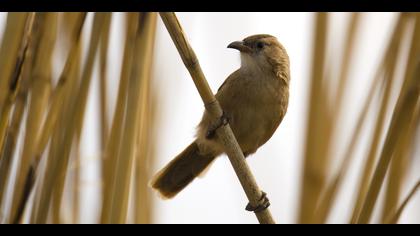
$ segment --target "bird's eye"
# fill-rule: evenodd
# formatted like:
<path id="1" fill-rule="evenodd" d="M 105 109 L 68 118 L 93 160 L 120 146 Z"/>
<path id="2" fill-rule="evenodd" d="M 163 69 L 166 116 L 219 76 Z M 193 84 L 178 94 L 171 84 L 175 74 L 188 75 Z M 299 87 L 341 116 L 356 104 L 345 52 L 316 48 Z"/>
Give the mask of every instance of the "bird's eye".
<path id="1" fill-rule="evenodd" d="M 257 46 L 258 49 L 261 49 L 266 45 L 262 42 L 258 42 L 256 46 Z"/>

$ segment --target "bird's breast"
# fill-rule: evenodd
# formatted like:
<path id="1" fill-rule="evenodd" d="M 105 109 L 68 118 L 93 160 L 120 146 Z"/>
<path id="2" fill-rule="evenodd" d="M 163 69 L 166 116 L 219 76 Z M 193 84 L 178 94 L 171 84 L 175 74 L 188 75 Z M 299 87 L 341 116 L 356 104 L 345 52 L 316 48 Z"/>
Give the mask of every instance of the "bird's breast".
<path id="1" fill-rule="evenodd" d="M 251 78 L 252 79 L 237 81 L 243 85 L 233 86 L 235 88 L 242 88 L 232 92 L 233 103 L 226 107 L 227 114 L 231 116 L 230 124 L 244 152 L 251 153 L 255 152 L 259 146 L 263 144 L 271 137 L 283 118 L 287 108 L 288 98 L 288 86 L 279 81 L 274 78 L 258 78 L 260 80 L 256 81 L 257 78 Z"/>

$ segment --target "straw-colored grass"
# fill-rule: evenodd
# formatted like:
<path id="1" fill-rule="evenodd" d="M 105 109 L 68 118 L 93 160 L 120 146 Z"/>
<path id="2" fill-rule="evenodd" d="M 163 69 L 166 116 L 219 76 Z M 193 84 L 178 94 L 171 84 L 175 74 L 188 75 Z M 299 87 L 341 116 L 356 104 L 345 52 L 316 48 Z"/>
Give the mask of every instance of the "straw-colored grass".
<path id="1" fill-rule="evenodd" d="M 221 111 L 205 78 L 193 49 L 182 29 L 182 22 L 172 13 L 123 13 L 123 22 L 115 27 L 124 29 L 121 66 L 118 78 L 111 78 L 108 68 L 115 66 L 110 61 L 111 33 L 117 14 L 113 13 L 7 13 L 0 49 L 0 223 L 83 223 L 81 216 L 81 199 L 87 184 L 82 180 L 85 160 L 89 158 L 81 155 L 80 148 L 83 135 L 88 128 L 85 123 L 89 98 L 97 100 L 97 135 L 99 142 L 100 154 L 93 161 L 99 170 L 100 182 L 94 183 L 100 194 L 91 197 L 98 202 L 95 223 L 152 223 L 153 203 L 150 197 L 151 190 L 147 185 L 156 148 L 155 131 L 158 125 L 155 112 L 157 92 L 152 85 L 152 68 L 157 21 L 162 20 L 173 41 L 165 42 L 171 46 L 176 46 L 206 106 L 215 117 L 220 116 Z M 296 223 L 327 223 L 332 212 L 341 207 L 352 210 L 347 223 L 398 223 L 400 217 L 417 195 L 420 184 L 409 179 L 408 172 L 413 168 L 420 121 L 420 13 L 399 13 L 391 30 L 373 79 L 367 85 L 365 97 L 357 111 L 351 111 L 345 106 L 349 95 L 353 65 L 360 56 L 355 50 L 362 35 L 360 29 L 366 20 L 365 13 L 349 13 L 340 58 L 331 51 L 330 23 L 335 19 L 330 13 L 314 13 L 313 37 L 307 40 L 313 45 L 308 53 L 311 57 L 306 124 L 302 129 L 305 133 L 301 179 Z M 260 191 L 248 168 L 228 126 L 219 130 L 225 137 L 227 152 L 250 202 L 259 201 Z M 348 187 L 345 181 L 357 160 L 361 163 L 356 186 Z M 260 223 L 274 223 L 275 220 L 267 210 L 256 214 Z M 347 205 L 339 201 L 342 190 L 354 193 L 354 199 Z M 342 127 L 341 118 L 353 117 L 354 127 Z M 110 84 L 110 80 L 119 82 L 116 96 L 112 98 Z M 331 70 L 330 62 L 340 61 L 337 70 Z M 93 82 L 97 84 L 96 91 L 92 87 Z M 167 63 L 160 63 L 163 70 Z M 269 198 L 274 203 L 278 199 Z"/>

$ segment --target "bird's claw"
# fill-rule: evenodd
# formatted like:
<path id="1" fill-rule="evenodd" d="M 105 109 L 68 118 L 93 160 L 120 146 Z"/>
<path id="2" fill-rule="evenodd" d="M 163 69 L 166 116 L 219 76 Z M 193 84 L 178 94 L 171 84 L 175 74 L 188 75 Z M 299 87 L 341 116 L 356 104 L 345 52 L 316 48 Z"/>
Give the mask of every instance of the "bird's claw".
<path id="1" fill-rule="evenodd" d="M 215 134 L 217 129 L 228 124 L 229 122 L 229 120 L 225 112 L 223 110 L 223 113 L 221 117 L 213 124 L 211 125 L 207 131 L 206 136 L 207 139 L 209 139 L 213 138 Z"/>
<path id="2" fill-rule="evenodd" d="M 268 197 L 267 199 L 267 194 L 265 192 L 261 191 L 262 194 L 257 206 L 252 206 L 249 202 L 247 205 L 245 209 L 248 211 L 252 211 L 256 213 L 260 212 L 264 210 L 270 206 L 270 203 Z"/>

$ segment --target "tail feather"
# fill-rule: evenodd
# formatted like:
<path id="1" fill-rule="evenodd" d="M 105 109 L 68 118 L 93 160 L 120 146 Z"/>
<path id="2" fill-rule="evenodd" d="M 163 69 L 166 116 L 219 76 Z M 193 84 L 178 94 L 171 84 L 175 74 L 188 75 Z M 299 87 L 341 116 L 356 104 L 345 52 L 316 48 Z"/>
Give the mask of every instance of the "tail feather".
<path id="1" fill-rule="evenodd" d="M 214 155 L 204 155 L 200 154 L 197 144 L 193 142 L 181 153 L 168 164 L 160 171 L 155 175 L 151 181 L 151 187 L 158 191 L 162 197 L 167 198 L 173 198 L 177 194 L 183 189 L 205 170 L 212 162 L 215 158 Z"/>

